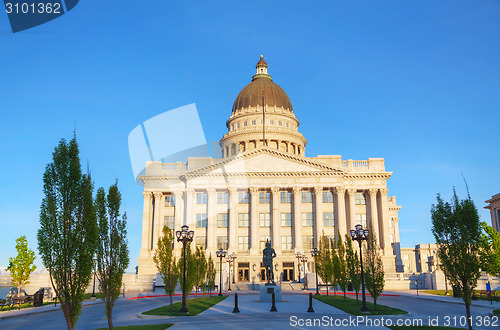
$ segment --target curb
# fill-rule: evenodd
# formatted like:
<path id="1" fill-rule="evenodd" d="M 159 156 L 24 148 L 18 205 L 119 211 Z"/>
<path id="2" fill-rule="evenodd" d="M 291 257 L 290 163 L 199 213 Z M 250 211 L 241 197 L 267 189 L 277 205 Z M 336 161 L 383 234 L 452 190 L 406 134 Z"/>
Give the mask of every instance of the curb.
<path id="1" fill-rule="evenodd" d="M 29 310 L 29 312 L 15 314 L 2 316 L 0 313 L 0 320 L 13 318 L 26 316 L 29 315 L 33 315 L 57 311 L 61 311 L 60 307 L 54 307 L 54 309 L 36 310 Z M 82 305 L 82 308 L 88 306 L 104 303 L 101 301 L 94 301 L 96 302 L 92 302 Z M 49 306 L 51 305 L 46 305 Z"/>

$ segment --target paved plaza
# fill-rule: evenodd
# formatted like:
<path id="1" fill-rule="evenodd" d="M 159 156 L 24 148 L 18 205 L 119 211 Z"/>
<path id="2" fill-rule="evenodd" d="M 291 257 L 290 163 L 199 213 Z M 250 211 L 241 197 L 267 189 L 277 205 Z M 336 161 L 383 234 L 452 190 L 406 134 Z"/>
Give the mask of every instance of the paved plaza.
<path id="1" fill-rule="evenodd" d="M 149 297 L 159 293 L 127 293 L 125 299 L 119 299 L 113 311 L 114 326 L 174 323 L 173 329 L 254 329 L 268 327 L 280 329 L 336 328 L 380 329 L 389 322 L 393 324 L 400 322 L 407 324 L 421 319 L 424 325 L 428 325 L 429 319 L 438 320 L 440 325 L 445 325 L 447 316 L 451 327 L 455 319 L 459 328 L 460 317 L 464 318 L 465 310 L 463 303 L 458 298 L 438 296 L 422 293 L 418 297 L 414 291 L 385 292 L 386 296 L 379 297 L 378 303 L 405 310 L 410 313 L 406 315 L 360 317 L 350 315 L 329 305 L 313 300 L 314 313 L 308 313 L 308 294 L 303 292 L 293 292 L 287 291 L 283 293 L 283 301 L 276 303 L 277 312 L 270 312 L 271 304 L 259 302 L 259 295 L 252 291 L 240 291 L 239 296 L 239 305 L 240 313 L 232 313 L 234 306 L 234 294 L 230 293 L 229 297 L 211 308 L 194 317 L 171 317 L 139 316 L 142 312 L 168 304 L 169 297 Z M 0 312 L 0 329 L 22 329 L 31 328 L 36 324 L 36 329 L 66 329 L 63 315 L 59 308 L 51 305 L 38 308 L 32 308 L 16 311 Z M 87 329 L 106 328 L 107 322 L 103 310 L 104 306 L 100 301 L 86 301 L 76 329 Z M 493 309 L 500 309 L 500 302 L 474 301 L 471 311 L 475 320 L 484 320 Z M 496 326 L 480 326 L 476 323 L 475 329 L 497 329 L 499 324 L 497 320 Z M 129 299 L 137 296 L 147 296 L 141 299 Z M 176 296 L 173 302 L 180 301 L 180 297 Z"/>

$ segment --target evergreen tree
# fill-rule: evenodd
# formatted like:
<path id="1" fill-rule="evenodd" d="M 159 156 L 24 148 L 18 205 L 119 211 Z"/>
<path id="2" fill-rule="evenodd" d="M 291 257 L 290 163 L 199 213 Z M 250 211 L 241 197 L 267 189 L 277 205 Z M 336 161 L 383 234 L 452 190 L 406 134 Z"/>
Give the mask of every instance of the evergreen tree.
<path id="1" fill-rule="evenodd" d="M 361 274 L 359 258 L 356 251 L 353 250 L 351 238 L 346 234 L 346 238 L 345 242 L 346 248 L 346 258 L 349 277 L 354 290 L 356 292 L 356 296 L 357 304 L 359 301 L 358 295 L 361 288 Z"/>
<path id="2" fill-rule="evenodd" d="M 98 233 L 92 193 L 93 187 L 90 174 L 82 174 L 80 162 L 78 145 L 75 136 L 68 144 L 63 138 L 53 152 L 53 161 L 47 165 L 43 177 L 44 188 L 43 186 L 44 197 L 42 201 L 40 213 L 40 228 L 37 234 L 39 251 L 43 264 L 49 270 L 51 282 L 67 323 L 68 329 L 73 329 L 80 313 L 84 293 L 90 281 L 94 265 L 93 258 L 96 250 Z"/>
<path id="3" fill-rule="evenodd" d="M 384 287 L 384 274 L 383 263 L 380 254 L 380 249 L 377 243 L 376 237 L 371 230 L 367 242 L 367 247 L 365 250 L 364 264 L 365 278 L 365 284 L 366 288 L 370 294 L 374 301 L 374 307 L 377 311 L 377 305 L 376 303 L 378 298 L 383 291 Z"/>
<path id="4" fill-rule="evenodd" d="M 33 263 L 36 258 L 34 251 L 28 248 L 28 243 L 24 235 L 16 239 L 16 244 L 17 256 L 9 258 L 9 265 L 7 269 L 10 271 L 10 275 L 12 279 L 12 285 L 16 286 L 18 290 L 17 296 L 19 297 L 22 289 L 25 285 L 29 283 L 30 274 L 37 268 Z"/>
<path id="5" fill-rule="evenodd" d="M 174 240 L 173 231 L 168 226 L 164 226 L 162 231 L 163 235 L 159 238 L 153 259 L 163 280 L 165 293 L 170 296 L 170 311 L 173 312 L 173 296 L 180 275 L 175 258 L 173 255 L 173 244 Z"/>
<path id="6" fill-rule="evenodd" d="M 199 245 L 196 249 L 194 257 L 194 282 L 196 295 L 195 296 L 195 300 L 197 300 L 197 298 L 198 288 L 204 284 L 205 282 L 207 270 L 207 261 L 204 250 Z"/>
<path id="7" fill-rule="evenodd" d="M 123 275 L 129 263 L 129 254 L 127 246 L 126 232 L 126 214 L 120 215 L 121 196 L 116 182 L 114 185 L 110 186 L 107 197 L 103 188 L 99 188 L 96 195 L 95 204 L 99 233 L 99 239 L 96 256 L 97 258 L 97 272 L 100 282 L 99 286 L 102 293 L 105 306 L 105 314 L 107 317 L 109 329 L 114 329 L 112 321 L 112 311 L 117 299 L 118 299 L 123 282 Z"/>
<path id="8" fill-rule="evenodd" d="M 215 287 L 215 283 L 216 273 L 215 265 L 211 255 L 210 253 L 207 264 L 207 287 L 209 291 L 210 297 L 211 295 L 211 293 Z"/>
<path id="9" fill-rule="evenodd" d="M 450 283 L 458 290 L 465 304 L 469 329 L 472 329 L 470 309 L 471 301 L 474 289 L 480 276 L 481 266 L 482 228 L 480 222 L 478 212 L 470 196 L 463 200 L 459 200 L 454 189 L 451 203 L 443 201 L 439 193 L 437 196 L 437 204 L 432 204 L 431 214 L 433 226 L 432 231 L 438 245 L 438 257 L 441 262 L 441 267 Z"/>

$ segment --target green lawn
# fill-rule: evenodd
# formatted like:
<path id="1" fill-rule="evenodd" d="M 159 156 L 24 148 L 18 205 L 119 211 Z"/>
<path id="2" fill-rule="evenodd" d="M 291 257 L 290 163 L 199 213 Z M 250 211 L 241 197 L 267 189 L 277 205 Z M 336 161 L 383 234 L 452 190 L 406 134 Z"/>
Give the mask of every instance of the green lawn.
<path id="1" fill-rule="evenodd" d="M 427 293 L 431 294 L 440 295 L 444 296 L 446 291 L 447 290 L 418 290 L 421 292 Z M 449 297 L 453 295 L 453 293 L 450 289 L 448 292 Z"/>
<path id="2" fill-rule="evenodd" d="M 168 328 L 172 326 L 174 324 L 167 323 L 165 324 L 146 325 L 132 326 L 118 327 L 114 327 L 114 329 L 119 330 L 143 330 L 141 329 L 148 330 L 163 330 Z M 95 329 L 98 330 L 106 330 L 109 328 L 101 328 L 99 329 Z"/>
<path id="3" fill-rule="evenodd" d="M 83 297 L 84 297 L 83 300 L 87 300 L 92 298 L 91 297 L 92 293 L 85 293 Z M 97 292 L 95 293 L 96 299 L 101 299 L 102 297 L 101 293 L 99 292 Z"/>
<path id="4" fill-rule="evenodd" d="M 462 328 L 449 327 L 439 326 L 386 326 L 389 328 L 395 330 L 418 329 L 416 330 L 440 330 L 459 329 L 464 329 Z"/>
<path id="5" fill-rule="evenodd" d="M 229 296 L 214 296 L 210 297 L 198 297 L 197 301 L 193 298 L 188 300 L 187 304 L 188 314 L 180 313 L 179 310 L 181 307 L 181 302 L 177 302 L 173 304 L 173 312 L 170 312 L 170 304 L 164 306 L 159 308 L 144 312 L 141 314 L 148 315 L 176 316 L 193 316 L 198 314 L 227 298 Z"/>
<path id="6" fill-rule="evenodd" d="M 498 310 L 493 310 L 493 314 L 500 315 L 500 309 L 496 309 Z"/>
<path id="7" fill-rule="evenodd" d="M 361 297 L 358 304 L 356 303 L 356 299 L 346 298 L 345 302 L 343 296 L 334 296 L 332 295 L 328 296 L 322 295 L 320 296 L 312 296 L 316 299 L 323 302 L 342 310 L 353 315 L 386 315 L 407 314 L 407 312 L 399 309 L 377 304 L 377 310 L 374 309 L 374 304 L 367 301 L 367 306 L 370 311 L 369 313 L 363 313 L 360 311 L 362 304 Z"/>
<path id="8" fill-rule="evenodd" d="M 11 310 L 10 307 L 6 306 L 0 307 L 0 312 L 5 311 L 22 309 L 27 308 L 34 308 L 32 303 L 28 304 L 29 303 L 24 303 L 19 306 L 19 305 L 15 304 L 12 308 Z M 53 304 L 53 302 L 44 302 L 43 305 L 46 305 Z"/>

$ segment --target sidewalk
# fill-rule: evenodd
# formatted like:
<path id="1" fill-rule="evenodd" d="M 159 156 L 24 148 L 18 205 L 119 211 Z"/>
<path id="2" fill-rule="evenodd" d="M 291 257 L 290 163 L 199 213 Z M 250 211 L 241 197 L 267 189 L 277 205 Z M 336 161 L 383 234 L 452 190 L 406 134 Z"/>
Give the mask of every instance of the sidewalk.
<path id="1" fill-rule="evenodd" d="M 414 297 L 420 299 L 427 300 L 431 300 L 449 303 L 460 304 L 464 304 L 462 298 L 456 298 L 451 294 L 447 296 L 438 295 L 427 293 L 421 291 L 420 290 L 417 297 L 416 290 L 400 290 L 396 291 L 384 291 L 384 293 L 394 294 L 398 294 L 402 296 L 407 296 Z M 472 306 L 495 307 L 500 310 L 500 302 L 493 301 L 492 304 L 487 300 L 481 300 L 472 300 L 471 305 Z"/>

